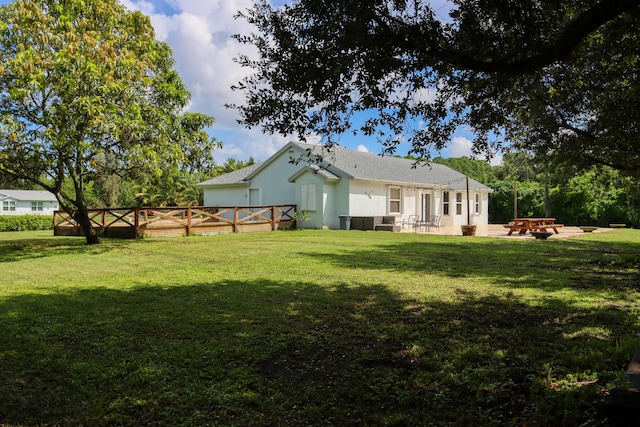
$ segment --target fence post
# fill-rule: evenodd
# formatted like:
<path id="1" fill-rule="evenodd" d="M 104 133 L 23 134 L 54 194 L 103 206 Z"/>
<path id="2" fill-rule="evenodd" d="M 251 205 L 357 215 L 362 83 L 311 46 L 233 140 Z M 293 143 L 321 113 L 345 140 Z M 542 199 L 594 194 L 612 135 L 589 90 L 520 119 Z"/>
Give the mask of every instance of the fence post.
<path id="1" fill-rule="evenodd" d="M 233 230 L 234 232 L 238 232 L 238 212 L 239 208 L 237 207 L 238 206 L 234 207 L 234 215 Z"/>
<path id="2" fill-rule="evenodd" d="M 272 231 L 274 231 L 277 229 L 276 220 L 277 212 L 277 208 L 274 204 L 272 207 L 271 217 L 272 227 Z"/>
<path id="3" fill-rule="evenodd" d="M 136 240 L 139 236 L 139 220 L 140 208 L 138 207 L 137 206 L 134 210 L 134 228 L 135 228 L 134 233 Z"/>
<path id="4" fill-rule="evenodd" d="M 187 236 L 191 236 L 192 218 L 192 212 L 191 207 L 187 207 Z"/>

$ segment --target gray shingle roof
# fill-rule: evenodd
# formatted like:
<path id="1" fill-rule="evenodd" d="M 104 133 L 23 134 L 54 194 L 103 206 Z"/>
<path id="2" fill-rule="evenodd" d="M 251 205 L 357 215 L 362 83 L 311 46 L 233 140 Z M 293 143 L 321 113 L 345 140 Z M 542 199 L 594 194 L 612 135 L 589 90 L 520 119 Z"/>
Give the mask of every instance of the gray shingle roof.
<path id="1" fill-rule="evenodd" d="M 327 180 L 331 180 L 335 181 L 341 178 L 330 171 L 326 169 L 322 168 L 315 164 L 311 164 L 306 166 L 305 166 L 294 174 L 294 175 L 288 178 L 289 181 L 292 182 L 303 173 L 308 170 L 309 170 Z"/>
<path id="2" fill-rule="evenodd" d="M 199 187 L 201 186 L 220 185 L 229 185 L 248 184 L 247 180 L 253 172 L 257 170 L 261 166 L 263 162 L 256 162 L 256 163 L 235 171 L 219 176 L 210 179 L 200 183 L 195 186 Z"/>
<path id="3" fill-rule="evenodd" d="M 7 197 L 20 201 L 57 201 L 55 195 L 47 191 L 31 190 L 8 190 L 0 189 L 0 199 Z"/>
<path id="4" fill-rule="evenodd" d="M 414 165 L 414 161 L 409 159 L 390 156 L 382 156 L 375 154 L 355 151 L 339 146 L 334 146 L 329 152 L 320 145 L 314 145 L 294 143 L 303 149 L 311 149 L 312 155 L 319 155 L 323 156 L 325 167 L 339 176 L 347 175 L 352 178 L 357 179 L 430 186 L 441 186 L 463 191 L 466 187 L 466 176 L 452 169 L 445 165 L 433 163 Z M 476 190 L 490 190 L 490 188 L 472 179 L 469 179 L 469 188 Z"/>
<path id="5" fill-rule="evenodd" d="M 327 177 L 346 177 L 352 179 L 356 179 L 415 185 L 429 187 L 444 187 L 456 190 L 464 190 L 466 186 L 466 176 L 444 165 L 434 163 L 414 165 L 414 161 L 409 159 L 390 156 L 382 156 L 374 154 L 355 151 L 339 146 L 334 146 L 329 150 L 322 145 L 313 145 L 294 142 L 290 142 L 277 153 L 272 159 L 292 145 L 296 146 L 302 152 L 309 151 L 309 161 L 301 157 L 300 168 L 306 168 L 308 164 L 316 164 L 321 157 L 321 166 L 326 169 Z M 242 169 L 196 184 L 200 187 L 223 185 L 239 185 L 248 184 L 253 175 L 269 164 L 270 158 L 264 162 L 260 162 Z M 469 188 L 476 190 L 491 191 L 490 187 L 469 178 Z"/>

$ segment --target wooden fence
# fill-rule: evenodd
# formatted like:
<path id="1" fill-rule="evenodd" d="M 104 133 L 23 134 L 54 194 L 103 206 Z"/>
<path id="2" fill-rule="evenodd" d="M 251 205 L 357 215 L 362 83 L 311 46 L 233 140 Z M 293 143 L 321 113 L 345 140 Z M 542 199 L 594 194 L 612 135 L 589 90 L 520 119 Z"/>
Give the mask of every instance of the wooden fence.
<path id="1" fill-rule="evenodd" d="M 268 231 L 292 227 L 296 205 L 272 205 L 270 206 L 260 206 L 226 207 L 222 206 L 206 207 L 150 207 L 103 209 L 89 209 L 89 219 L 99 236 L 121 238 L 141 238 L 145 236 L 179 236 L 204 235 L 237 232 Z M 57 210 L 54 214 L 54 236 L 83 235 L 81 228 L 69 213 Z"/>

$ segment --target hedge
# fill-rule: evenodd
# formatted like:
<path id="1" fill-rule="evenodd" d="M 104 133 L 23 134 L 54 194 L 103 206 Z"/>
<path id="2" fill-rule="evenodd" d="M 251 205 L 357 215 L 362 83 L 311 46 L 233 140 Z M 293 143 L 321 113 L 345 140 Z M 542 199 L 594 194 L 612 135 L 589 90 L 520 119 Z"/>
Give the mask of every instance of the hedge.
<path id="1" fill-rule="evenodd" d="M 25 216 L 0 216 L 0 232 L 9 231 L 23 231 L 46 230 L 53 230 L 53 216 L 23 215 Z"/>

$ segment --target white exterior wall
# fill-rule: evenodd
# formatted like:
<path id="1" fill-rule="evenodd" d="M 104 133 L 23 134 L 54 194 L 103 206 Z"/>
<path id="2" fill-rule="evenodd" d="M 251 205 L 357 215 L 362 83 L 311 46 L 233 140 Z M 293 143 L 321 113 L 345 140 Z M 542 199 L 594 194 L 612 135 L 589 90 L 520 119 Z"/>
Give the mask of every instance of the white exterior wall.
<path id="1" fill-rule="evenodd" d="M 387 204 L 386 189 L 384 184 L 375 182 L 354 180 L 350 183 L 349 196 L 349 209 L 348 214 L 352 216 L 382 216 L 387 215 Z"/>
<path id="2" fill-rule="evenodd" d="M 261 205 L 296 204 L 296 194 L 295 190 L 296 184 L 287 180 L 305 165 L 299 164 L 297 165 L 289 163 L 289 157 L 287 153 L 282 153 L 284 154 L 277 158 L 265 168 L 259 171 L 251 180 L 251 188 L 255 188 L 260 189 L 261 195 Z"/>
<path id="3" fill-rule="evenodd" d="M 334 198 L 336 217 L 337 215 L 336 221 L 339 221 L 339 216 L 344 215 L 350 215 L 350 189 L 352 184 L 348 178 L 343 178 L 334 185 Z"/>
<path id="4" fill-rule="evenodd" d="M 304 210 L 307 214 L 308 220 L 299 225 L 303 228 L 308 228 L 321 229 L 325 224 L 325 216 L 324 212 L 326 203 L 325 198 L 325 181 L 322 176 L 315 174 L 310 171 L 307 171 L 297 178 L 295 184 L 295 203 L 299 212 L 303 210 L 302 189 L 302 185 L 307 184 L 315 184 L 315 193 L 314 197 L 315 201 L 315 210 Z"/>
<path id="5" fill-rule="evenodd" d="M 322 206 L 323 226 L 332 229 L 339 229 L 339 218 L 336 207 L 336 183 L 332 182 L 325 182 L 322 191 Z"/>
<path id="6" fill-rule="evenodd" d="M 442 216 L 442 190 L 417 186 L 364 181 L 353 181 L 351 184 L 351 193 L 349 196 L 350 205 L 349 214 L 353 216 L 375 216 L 396 215 L 398 222 L 403 219 L 407 219 L 412 215 L 423 216 L 422 207 L 422 194 L 429 194 L 430 202 L 427 210 L 430 215 L 437 215 Z M 388 203 L 389 187 L 401 187 L 401 214 L 390 213 Z M 454 216 L 450 215 L 445 219 L 451 224 L 453 224 Z"/>
<path id="7" fill-rule="evenodd" d="M 204 199 L 203 201 L 205 206 L 244 206 L 248 204 L 248 186 L 244 187 L 235 186 L 231 187 L 218 188 L 214 191 L 208 189 L 204 189 Z"/>
<path id="8" fill-rule="evenodd" d="M 203 188 L 205 206 L 249 206 L 249 189 L 259 190 L 260 200 L 257 204 L 266 205 L 272 205 L 295 204 L 296 200 L 295 183 L 288 182 L 288 178 L 305 166 L 301 163 L 297 165 L 289 163 L 289 156 L 295 156 L 299 154 L 285 152 L 256 174 L 251 180 L 251 185 L 208 188 Z"/>
<path id="9" fill-rule="evenodd" d="M 471 192 L 471 199 L 472 207 L 471 205 L 472 219 L 474 224 L 488 224 L 488 217 L 489 197 L 489 193 L 485 192 Z M 480 194 L 480 214 L 475 213 L 475 203 L 474 205 L 475 198 L 475 194 Z"/>
<path id="10" fill-rule="evenodd" d="M 50 201 L 41 201 L 43 206 L 43 211 L 32 211 L 32 201 L 19 201 L 12 198 L 6 198 L 1 200 L 0 201 L 0 215 L 9 215 L 13 216 L 28 215 L 32 215 L 53 216 L 54 212 L 59 209 L 59 205 L 57 201 L 56 202 Z M 15 211 L 7 211 L 3 210 L 3 201 L 10 201 L 15 202 Z"/>
<path id="11" fill-rule="evenodd" d="M 397 185 L 402 188 L 402 215 L 396 215 L 398 221 L 406 219 L 411 215 L 423 216 L 422 199 L 422 194 L 428 194 L 430 199 L 428 210 L 429 215 L 440 215 L 440 226 L 457 226 L 467 224 L 467 199 L 465 190 L 459 190 L 439 188 L 426 188 L 417 186 Z M 350 214 L 354 216 L 377 216 L 388 215 L 388 190 L 389 184 L 361 182 L 357 185 L 351 184 L 352 192 L 350 199 L 352 208 Z M 473 224 L 488 224 L 488 192 L 476 192 L 472 190 L 470 194 L 470 203 L 471 220 Z M 444 216 L 443 199 L 444 191 L 449 191 L 450 198 L 449 214 Z M 456 206 L 456 193 L 461 193 L 462 199 L 461 213 L 457 215 Z M 480 214 L 475 213 L 475 194 L 480 194 Z M 366 193 L 366 198 L 362 196 Z"/>
<path id="12" fill-rule="evenodd" d="M 422 194 L 429 194 L 430 202 L 427 210 L 430 215 L 437 215 L 441 216 L 442 225 L 452 225 L 462 221 L 455 213 L 455 202 L 451 205 L 454 215 L 443 216 L 442 196 L 443 190 L 417 186 L 365 181 L 352 181 L 350 185 L 349 204 L 349 215 L 356 216 L 376 216 L 395 215 L 398 221 L 406 219 L 411 215 L 423 216 L 422 207 Z M 389 187 L 401 187 L 401 214 L 390 213 L 388 203 Z M 456 191 L 449 190 L 454 200 Z M 466 207 L 463 211 L 466 220 Z M 486 215 L 486 206 L 482 211 Z M 463 204 L 465 200 L 463 195 Z"/>
<path id="13" fill-rule="evenodd" d="M 444 189 L 439 192 L 439 199 L 436 205 L 441 213 L 435 213 L 441 216 L 441 226 L 458 226 L 468 224 L 467 213 L 467 195 L 465 190 L 448 190 Z M 470 190 L 469 195 L 471 224 L 482 225 L 488 224 L 488 192 L 478 192 Z M 449 191 L 449 215 L 443 215 L 443 191 Z M 461 213 L 457 214 L 456 199 L 456 193 L 462 194 L 462 200 Z M 480 194 L 480 214 L 475 214 L 475 195 Z"/>

